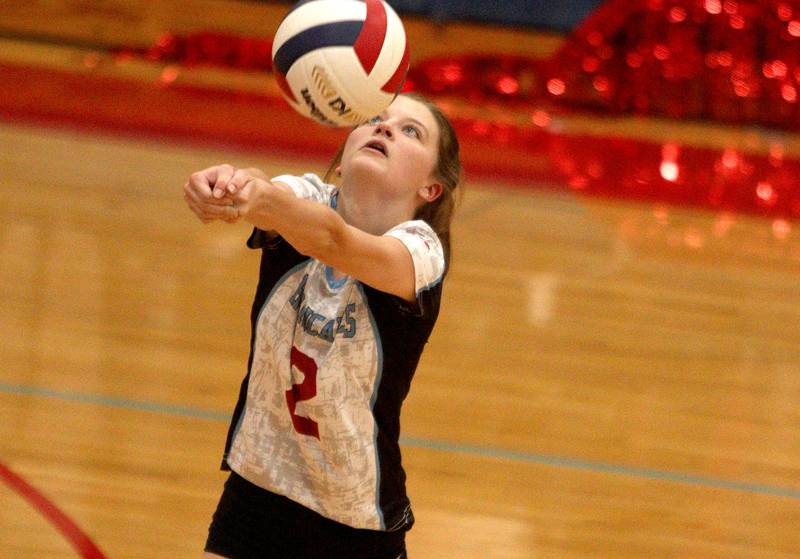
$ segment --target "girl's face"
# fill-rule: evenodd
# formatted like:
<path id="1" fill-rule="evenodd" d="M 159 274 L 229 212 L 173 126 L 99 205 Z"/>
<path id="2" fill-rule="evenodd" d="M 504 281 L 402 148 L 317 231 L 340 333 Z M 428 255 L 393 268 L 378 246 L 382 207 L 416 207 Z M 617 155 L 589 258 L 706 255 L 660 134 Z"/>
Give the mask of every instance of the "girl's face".
<path id="1" fill-rule="evenodd" d="M 418 101 L 404 96 L 398 96 L 386 110 L 368 122 L 354 129 L 347 138 L 342 158 L 341 169 L 345 182 L 349 179 L 359 182 L 379 183 L 388 189 L 387 194 L 391 196 L 420 196 L 419 202 L 430 201 L 437 196 L 441 189 L 433 175 L 438 156 L 439 131 L 437 122 L 426 106 Z"/>

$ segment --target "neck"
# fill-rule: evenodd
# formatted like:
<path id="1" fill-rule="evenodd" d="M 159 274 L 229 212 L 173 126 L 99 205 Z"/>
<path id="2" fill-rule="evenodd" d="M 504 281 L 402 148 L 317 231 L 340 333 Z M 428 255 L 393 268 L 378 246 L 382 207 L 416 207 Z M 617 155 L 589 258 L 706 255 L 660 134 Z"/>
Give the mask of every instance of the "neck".
<path id="1" fill-rule="evenodd" d="M 361 188 L 356 184 L 352 182 L 343 184 L 340 190 L 337 208 L 338 212 L 348 224 L 374 235 L 382 235 L 397 224 L 413 219 L 415 212 L 413 204 L 406 200 L 386 195 L 378 188 Z"/>

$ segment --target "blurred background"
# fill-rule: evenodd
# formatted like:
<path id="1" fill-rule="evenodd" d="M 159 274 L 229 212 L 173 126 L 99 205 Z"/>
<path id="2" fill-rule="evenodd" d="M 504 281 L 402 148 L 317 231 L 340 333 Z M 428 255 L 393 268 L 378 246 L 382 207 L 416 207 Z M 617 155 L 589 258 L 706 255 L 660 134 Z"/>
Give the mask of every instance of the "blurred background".
<path id="1" fill-rule="evenodd" d="M 405 88 L 433 98 L 451 118 L 462 144 L 465 196 L 454 225 L 454 258 L 439 322 L 424 354 L 403 413 L 403 456 L 417 524 L 407 537 L 412 558 L 800 558 L 800 340 L 800 0 L 543 0 L 491 2 L 389 0 L 405 22 L 412 62 Z M 239 0 L 4 0 L 0 5 L 0 182 L 5 202 L 0 237 L 0 557 L 199 558 L 225 475 L 218 471 L 225 431 L 247 363 L 250 303 L 256 284 L 258 255 L 245 248 L 246 225 L 199 224 L 183 204 L 182 187 L 190 173 L 216 163 L 261 167 L 269 174 L 323 172 L 347 132 L 318 125 L 296 114 L 280 96 L 270 59 L 272 35 L 292 3 Z"/>

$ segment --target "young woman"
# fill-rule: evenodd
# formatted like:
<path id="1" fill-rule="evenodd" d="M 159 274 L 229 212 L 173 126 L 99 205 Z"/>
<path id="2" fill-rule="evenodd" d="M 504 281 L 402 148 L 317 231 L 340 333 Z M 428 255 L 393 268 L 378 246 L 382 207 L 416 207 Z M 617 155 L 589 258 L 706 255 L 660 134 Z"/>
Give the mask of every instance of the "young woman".
<path id="1" fill-rule="evenodd" d="M 184 189 L 187 204 L 202 221 L 244 219 L 255 226 L 247 246 L 262 249 L 260 277 L 251 315 L 252 333 L 248 369 L 230 427 L 222 467 L 231 471 L 209 530 L 205 557 L 395 559 L 405 557 L 405 533 L 413 523 L 398 444 L 400 410 L 422 351 L 437 318 L 449 248 L 449 231 L 460 173 L 458 141 L 449 122 L 437 107 L 418 95 L 401 95 L 379 116 L 352 130 L 325 178 L 339 175 L 338 188 L 311 174 L 268 178 L 256 170 L 218 166 L 193 174 Z"/>

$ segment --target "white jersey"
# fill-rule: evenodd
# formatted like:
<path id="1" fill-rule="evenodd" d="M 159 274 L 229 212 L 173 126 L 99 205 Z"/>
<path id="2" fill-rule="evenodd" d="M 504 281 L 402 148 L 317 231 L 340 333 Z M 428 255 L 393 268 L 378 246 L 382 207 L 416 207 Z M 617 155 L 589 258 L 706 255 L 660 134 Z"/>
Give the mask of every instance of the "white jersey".
<path id="1" fill-rule="evenodd" d="M 263 231 L 255 230 L 247 245 L 263 249 L 260 279 L 252 314 L 253 333 L 249 367 L 230 429 L 224 462 L 241 476 L 260 487 L 285 496 L 333 520 L 358 528 L 392 530 L 408 528 L 413 523 L 398 446 L 400 409 L 422 351 L 438 314 L 445 265 L 441 243 L 431 228 L 423 221 L 410 221 L 396 225 L 384 234 L 400 239 L 408 249 L 414 264 L 417 298 L 416 306 L 350 278 L 334 279 L 330 266 L 299 254 L 281 237 L 270 239 Z M 272 179 L 288 184 L 298 196 L 335 207 L 337 194 L 336 188 L 309 174 L 302 177 L 283 176 Z"/>

